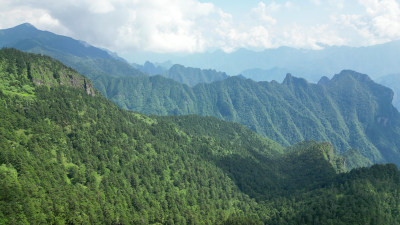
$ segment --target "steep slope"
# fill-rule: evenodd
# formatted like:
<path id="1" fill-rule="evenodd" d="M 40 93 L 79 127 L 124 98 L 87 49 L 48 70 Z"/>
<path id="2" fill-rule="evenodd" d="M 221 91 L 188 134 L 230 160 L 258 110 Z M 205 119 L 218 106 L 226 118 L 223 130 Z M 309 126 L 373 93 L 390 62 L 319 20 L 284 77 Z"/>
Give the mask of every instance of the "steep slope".
<path id="1" fill-rule="evenodd" d="M 400 109 L 400 73 L 398 74 L 387 75 L 376 79 L 377 83 L 379 83 L 390 88 L 394 91 L 393 104 L 399 111 Z"/>
<path id="2" fill-rule="evenodd" d="M 194 223 L 198 220 L 208 224 L 224 220 L 232 214 L 243 214 L 256 208 L 256 203 L 240 192 L 231 179 L 212 163 L 204 159 L 208 155 L 208 147 L 195 137 L 190 138 L 170 124 L 140 115 L 124 111 L 99 95 L 91 96 L 80 86 L 59 82 L 52 72 L 41 73 L 41 80 L 34 80 L 36 76 L 29 77 L 29 68 L 34 67 L 40 71 L 52 71 L 67 67 L 46 57 L 24 54 L 14 50 L 4 49 L 0 54 L 2 65 L 0 72 L 2 80 L 12 78 L 14 82 L 7 85 L 12 93 L 2 87 L 0 91 L 1 124 L 0 129 L 0 208 L 0 221 L 7 224 L 50 223 L 94 224 L 165 223 Z M 72 71 L 74 78 L 86 79 Z M 23 94 L 29 85 L 30 97 Z M 267 151 L 266 145 L 261 143 L 262 151 Z M 244 207 L 238 205 L 242 202 L 246 202 Z M 15 66 L 21 70 L 12 70 Z"/>
<path id="3" fill-rule="evenodd" d="M 0 222 L 6 224 L 148 224 L 154 223 L 171 224 L 263 224 L 302 223 L 367 224 L 375 219 L 377 224 L 398 224 L 400 220 L 398 198 L 400 173 L 394 165 L 376 166 L 337 175 L 342 168 L 342 160 L 334 156 L 331 145 L 312 142 L 303 143 L 288 149 L 289 153 L 283 154 L 281 146 L 270 140 L 262 138 L 240 125 L 221 121 L 214 118 L 201 118 L 197 116 L 177 117 L 150 117 L 122 110 L 100 95 L 93 96 L 82 83 L 62 82 L 54 74 L 67 74 L 75 80 L 86 80 L 82 76 L 49 58 L 7 49 L 0 51 L 0 82 L 13 80 L 0 89 L 0 214 Z M 39 78 L 34 71 L 32 77 L 28 76 L 31 67 L 41 72 Z M 25 95 L 27 89 L 31 94 Z"/>
<path id="4" fill-rule="evenodd" d="M 104 50 L 92 46 L 86 43 L 64 36 L 54 34 L 50 32 L 38 30 L 30 24 L 26 23 L 12 28 L 0 30 L 0 47 L 4 47 L 15 48 L 23 51 L 47 55 L 52 57 L 75 69 L 86 76 L 92 79 L 100 75 L 127 76 L 143 75 L 143 73 L 135 69 L 121 58 L 115 56 Z"/>
<path id="5" fill-rule="evenodd" d="M 34 88 L 32 84 L 48 86 L 69 86 L 83 89 L 90 95 L 95 95 L 96 92 L 90 80 L 82 76 L 72 69 L 49 57 L 45 56 L 39 56 L 31 54 L 23 54 L 17 50 L 13 49 L 2 49 L 0 52 L 0 80 L 1 78 L 0 88 L 4 94 L 13 96 L 16 95 L 33 98 L 35 97 Z"/>
<path id="6" fill-rule="evenodd" d="M 236 77 L 231 77 L 222 81 L 206 84 L 199 84 L 192 88 L 158 76 L 146 78 L 128 78 L 124 79 L 114 78 L 104 78 L 95 81 L 96 85 L 104 95 L 124 108 L 149 114 L 164 115 L 172 115 L 193 114 L 213 116 L 226 120 L 243 124 L 260 134 L 268 137 L 284 145 L 290 145 L 305 140 L 330 141 L 339 153 L 343 153 L 351 149 L 357 149 L 366 159 L 361 165 L 368 165 L 372 162 L 393 162 L 400 165 L 399 140 L 399 123 L 400 115 L 391 104 L 393 94 L 391 90 L 375 83 L 365 75 L 350 71 L 344 71 L 330 80 L 324 77 L 319 84 L 310 84 L 306 80 L 287 75 L 282 84 L 275 82 L 256 82 Z M 362 157 L 358 157 L 358 163 Z"/>

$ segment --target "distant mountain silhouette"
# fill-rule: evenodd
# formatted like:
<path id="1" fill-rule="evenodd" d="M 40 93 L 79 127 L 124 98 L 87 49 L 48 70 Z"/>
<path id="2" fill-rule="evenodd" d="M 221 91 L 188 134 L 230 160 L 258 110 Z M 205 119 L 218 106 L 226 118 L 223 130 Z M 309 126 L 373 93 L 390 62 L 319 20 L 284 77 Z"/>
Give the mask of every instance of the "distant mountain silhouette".
<path id="1" fill-rule="evenodd" d="M 88 43 L 64 36 L 55 34 L 47 31 L 42 31 L 37 29 L 32 25 L 28 23 L 25 23 L 12 28 L 0 30 L 0 47 L 4 47 L 15 48 L 23 51 L 47 55 L 59 60 L 65 64 L 75 69 L 79 72 L 91 79 L 101 75 L 122 76 L 128 76 L 143 75 L 143 73 L 136 69 L 125 61 L 125 60 L 105 50 L 89 45 Z"/>

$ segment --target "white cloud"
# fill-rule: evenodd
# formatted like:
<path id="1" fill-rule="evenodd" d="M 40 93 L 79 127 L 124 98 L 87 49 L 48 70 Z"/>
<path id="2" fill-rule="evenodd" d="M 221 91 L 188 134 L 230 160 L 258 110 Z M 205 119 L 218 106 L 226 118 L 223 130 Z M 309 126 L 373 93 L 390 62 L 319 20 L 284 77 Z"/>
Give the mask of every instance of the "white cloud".
<path id="1" fill-rule="evenodd" d="M 89 10 L 94 13 L 97 13 L 102 14 L 111 12 L 115 9 L 111 2 L 110 2 L 106 0 L 97 0 L 96 3 L 97 4 L 90 4 L 89 6 Z"/>
<path id="2" fill-rule="evenodd" d="M 261 2 L 260 2 L 257 7 L 252 9 L 253 14 L 259 19 L 264 22 L 272 24 L 276 24 L 276 19 L 272 18 L 269 14 L 268 16 L 268 11 L 278 11 L 281 6 L 275 3 L 274 2 L 267 6 L 265 3 Z"/>
<path id="3" fill-rule="evenodd" d="M 320 4 L 321 6 L 321 1 L 319 0 L 309 0 L 314 4 L 319 6 Z"/>
<path id="4" fill-rule="evenodd" d="M 334 18 L 336 22 L 352 29 L 361 37 L 359 40 L 361 45 L 368 45 L 390 41 L 400 39 L 400 9 L 399 2 L 395 0 L 359 0 L 359 4 L 363 6 L 365 10 L 362 14 L 348 14 L 342 15 L 338 18 Z"/>
<path id="5" fill-rule="evenodd" d="M 398 2 L 394 0 L 358 0 L 366 12 L 341 15 L 340 13 L 326 13 L 327 20 L 323 22 L 307 13 L 317 10 L 329 10 L 325 12 L 339 12 L 348 5 L 349 1 L 339 0 L 334 1 L 308 0 L 307 4 L 296 1 L 261 1 L 246 13 L 238 15 L 232 15 L 210 3 L 204 3 L 197 0 L 78 0 L 70 0 L 58 1 L 55 5 L 54 0 L 0 0 L 0 28 L 8 28 L 24 22 L 29 22 L 39 28 L 80 39 L 97 46 L 120 52 L 141 51 L 166 52 L 197 52 L 209 49 L 222 49 L 226 51 L 232 51 L 239 48 L 263 49 L 285 45 L 294 47 L 311 48 L 320 48 L 320 44 L 329 45 L 341 45 L 345 44 L 356 45 L 360 42 L 367 44 L 389 40 L 400 39 L 400 11 Z M 308 7 L 305 14 L 302 7 Z"/>

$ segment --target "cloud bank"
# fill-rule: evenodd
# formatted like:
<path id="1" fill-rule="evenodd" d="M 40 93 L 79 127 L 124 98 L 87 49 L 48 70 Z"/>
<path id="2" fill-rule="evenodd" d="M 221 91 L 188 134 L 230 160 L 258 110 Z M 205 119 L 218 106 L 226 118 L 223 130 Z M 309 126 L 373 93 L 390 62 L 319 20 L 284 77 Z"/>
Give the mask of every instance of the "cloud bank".
<path id="1" fill-rule="evenodd" d="M 300 1 L 295 0 L 283 2 L 261 1 L 250 10 L 239 15 L 233 15 L 226 12 L 212 3 L 202 2 L 194 0 L 66 0 L 55 3 L 51 0 L 1 0 L 0 5 L 0 28 L 7 28 L 26 22 L 32 23 L 36 27 L 79 39 L 100 47 L 104 47 L 119 52 L 146 51 L 163 53 L 168 52 L 200 52 L 212 49 L 221 49 L 228 52 L 239 48 L 260 49 L 286 46 L 317 49 L 325 45 L 349 45 L 353 46 L 368 45 L 400 39 L 400 5 L 398 0 L 336 0 L 322 1 L 318 0 Z M 352 6 L 356 6 L 357 10 L 352 10 Z"/>

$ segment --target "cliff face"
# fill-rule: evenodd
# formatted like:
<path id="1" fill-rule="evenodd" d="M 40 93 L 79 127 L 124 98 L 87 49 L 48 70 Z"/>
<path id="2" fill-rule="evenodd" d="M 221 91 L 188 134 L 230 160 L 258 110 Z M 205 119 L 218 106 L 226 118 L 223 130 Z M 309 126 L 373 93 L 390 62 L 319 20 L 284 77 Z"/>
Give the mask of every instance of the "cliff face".
<path id="1" fill-rule="evenodd" d="M 79 74 L 74 70 L 64 65 L 58 61 L 46 56 L 31 54 L 26 54 L 14 49 L 2 49 L 0 52 L 0 63 L 5 70 L 2 73 L 1 79 L 2 79 L 5 89 L 11 88 L 16 79 L 21 79 L 19 80 L 21 90 L 17 90 L 14 86 L 12 92 L 17 93 L 25 91 L 27 85 L 29 86 L 33 84 L 41 86 L 41 85 L 52 86 L 68 86 L 76 88 L 84 89 L 88 95 L 95 95 L 95 90 L 91 81 L 87 78 Z"/>

